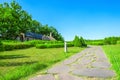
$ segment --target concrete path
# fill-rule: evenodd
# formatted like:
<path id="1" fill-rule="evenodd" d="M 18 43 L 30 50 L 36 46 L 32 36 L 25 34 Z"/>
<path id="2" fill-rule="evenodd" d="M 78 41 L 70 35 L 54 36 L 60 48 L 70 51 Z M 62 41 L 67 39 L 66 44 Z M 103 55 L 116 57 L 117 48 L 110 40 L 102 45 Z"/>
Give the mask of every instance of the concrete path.
<path id="1" fill-rule="evenodd" d="M 93 46 L 95 47 L 90 47 L 75 55 L 58 64 L 59 65 L 54 65 L 51 69 L 47 70 L 47 74 L 43 75 L 40 75 L 29 80 L 113 80 L 113 76 L 116 74 L 111 70 L 109 69 L 111 65 L 110 64 L 107 59 L 101 47 L 97 47 Z"/>

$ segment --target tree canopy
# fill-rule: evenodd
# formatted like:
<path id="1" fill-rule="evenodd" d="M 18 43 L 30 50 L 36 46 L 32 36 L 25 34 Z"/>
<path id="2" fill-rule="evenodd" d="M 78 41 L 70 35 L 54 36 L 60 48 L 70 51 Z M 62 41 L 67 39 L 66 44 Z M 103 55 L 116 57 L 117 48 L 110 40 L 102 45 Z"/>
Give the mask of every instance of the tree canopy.
<path id="1" fill-rule="evenodd" d="M 73 41 L 74 46 L 77 47 L 87 47 L 87 45 L 82 37 L 80 37 L 80 38 L 76 35 Z"/>
<path id="2" fill-rule="evenodd" d="M 57 40 L 62 40 L 62 41 L 64 40 L 62 36 L 53 26 L 43 25 L 39 22 L 37 20 L 33 20 L 30 14 L 28 13 L 24 10 L 22 8 L 16 1 L 12 1 L 11 3 L 6 3 L 6 2 L 2 4 L 0 4 L 0 34 L 2 39 L 9 39 L 13 40 L 16 39 L 17 36 L 21 33 L 31 32 L 38 33 L 44 35 L 49 35 L 51 31 L 53 37 Z"/>

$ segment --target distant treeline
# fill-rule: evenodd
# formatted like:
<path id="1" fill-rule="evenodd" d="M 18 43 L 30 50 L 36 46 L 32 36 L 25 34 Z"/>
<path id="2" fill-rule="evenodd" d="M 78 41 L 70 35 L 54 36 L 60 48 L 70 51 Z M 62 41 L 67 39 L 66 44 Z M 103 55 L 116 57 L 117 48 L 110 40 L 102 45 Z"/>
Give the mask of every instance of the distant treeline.
<path id="1" fill-rule="evenodd" d="M 120 43 L 120 37 L 105 37 L 107 38 L 96 40 L 85 40 L 88 45 L 105 45 L 118 44 Z"/>
<path id="2" fill-rule="evenodd" d="M 39 22 L 37 20 L 33 20 L 30 14 L 28 13 L 24 10 L 22 8 L 17 2 L 13 1 L 10 3 L 6 3 L 6 2 L 2 4 L 0 4 L 0 35 L 1 39 L 13 40 L 16 39 L 17 35 L 18 37 L 20 33 L 22 33 L 31 32 L 40 34 L 45 35 L 50 35 L 48 34 L 52 33 L 52 36 L 57 40 L 63 41 L 64 40 L 62 36 L 53 26 L 43 25 Z"/>

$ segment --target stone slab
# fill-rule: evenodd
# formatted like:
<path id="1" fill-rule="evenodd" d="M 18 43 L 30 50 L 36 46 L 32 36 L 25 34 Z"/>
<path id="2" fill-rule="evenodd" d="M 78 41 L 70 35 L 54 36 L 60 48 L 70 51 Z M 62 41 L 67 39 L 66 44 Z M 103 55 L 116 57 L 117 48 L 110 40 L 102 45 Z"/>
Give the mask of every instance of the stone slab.
<path id="1" fill-rule="evenodd" d="M 84 76 L 93 77 L 97 77 L 104 78 L 113 77 L 114 76 L 114 72 L 110 70 L 104 69 L 90 68 L 89 69 L 87 68 L 83 69 L 78 69 L 80 70 L 77 69 L 73 71 L 72 70 L 72 74 L 80 76 Z"/>

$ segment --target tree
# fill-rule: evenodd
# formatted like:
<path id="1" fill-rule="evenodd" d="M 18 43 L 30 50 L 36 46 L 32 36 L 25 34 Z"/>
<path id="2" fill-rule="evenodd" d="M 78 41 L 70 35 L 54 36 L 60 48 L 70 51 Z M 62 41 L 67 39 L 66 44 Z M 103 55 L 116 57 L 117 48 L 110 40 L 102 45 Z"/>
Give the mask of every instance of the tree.
<path id="1" fill-rule="evenodd" d="M 84 37 L 80 37 L 81 48 L 82 47 L 87 47 L 87 44 L 86 44 L 84 39 L 82 38 Z"/>
<path id="2" fill-rule="evenodd" d="M 0 39 L 0 51 L 4 51 L 3 44 Z"/>
<path id="3" fill-rule="evenodd" d="M 80 37 L 76 36 L 75 37 L 73 41 L 75 47 L 87 47 L 87 45 L 82 37 L 78 38 Z"/>
<path id="4" fill-rule="evenodd" d="M 74 46 L 77 47 L 81 47 L 81 45 L 82 45 L 78 36 L 76 35 L 73 41 Z"/>
<path id="5" fill-rule="evenodd" d="M 56 40 L 63 41 L 64 41 L 64 39 L 61 34 L 56 30 L 58 29 L 56 29 L 52 26 L 49 27 L 46 23 L 46 25 L 44 25 L 41 27 L 39 27 L 39 33 L 43 35 L 50 36 L 50 33 L 52 33 L 52 38 L 53 36 Z"/>
<path id="6" fill-rule="evenodd" d="M 54 27 L 50 27 L 46 24 L 47 25 L 42 25 L 41 23 L 36 20 L 33 20 L 31 16 L 32 15 L 30 15 L 24 10 L 22 10 L 22 8 L 17 2 L 13 1 L 9 4 L 8 3 L 0 4 L 0 34 L 2 39 L 8 39 L 12 40 L 16 39 L 17 36 L 21 34 L 19 33 L 23 33 L 30 32 L 37 33 L 48 36 L 49 36 L 51 32 L 52 34 L 52 36 L 57 40 L 62 40 L 62 41 L 64 40 L 61 34 L 59 33 L 58 32 Z"/>
<path id="7" fill-rule="evenodd" d="M 38 21 L 34 20 L 32 20 L 31 24 L 32 22 L 32 26 L 31 26 L 29 31 L 31 32 L 38 33 L 39 33 L 39 29 L 41 26 L 41 25 Z"/>
<path id="8" fill-rule="evenodd" d="M 106 37 L 104 40 L 104 44 L 110 45 L 111 44 L 117 44 L 117 40 L 119 40 L 119 38 L 115 37 Z"/>
<path id="9" fill-rule="evenodd" d="M 50 32 L 51 32 L 53 37 L 57 40 L 62 41 L 64 41 L 64 39 L 61 34 L 56 30 L 58 29 L 56 29 L 52 26 L 50 26 Z"/>
<path id="10" fill-rule="evenodd" d="M 1 19 L 0 28 L 0 34 L 1 34 L 3 39 L 15 39 L 16 36 L 20 34 L 20 32 L 26 32 L 30 26 L 30 24 L 31 20 L 32 20 L 30 15 L 28 15 L 28 13 L 26 11 L 22 10 L 21 6 L 17 3 L 14 1 L 13 1 L 9 4 L 7 3 L 1 4 L 0 9 L 0 13 L 3 13 L 1 14 L 0 15 L 0 21 Z"/>

